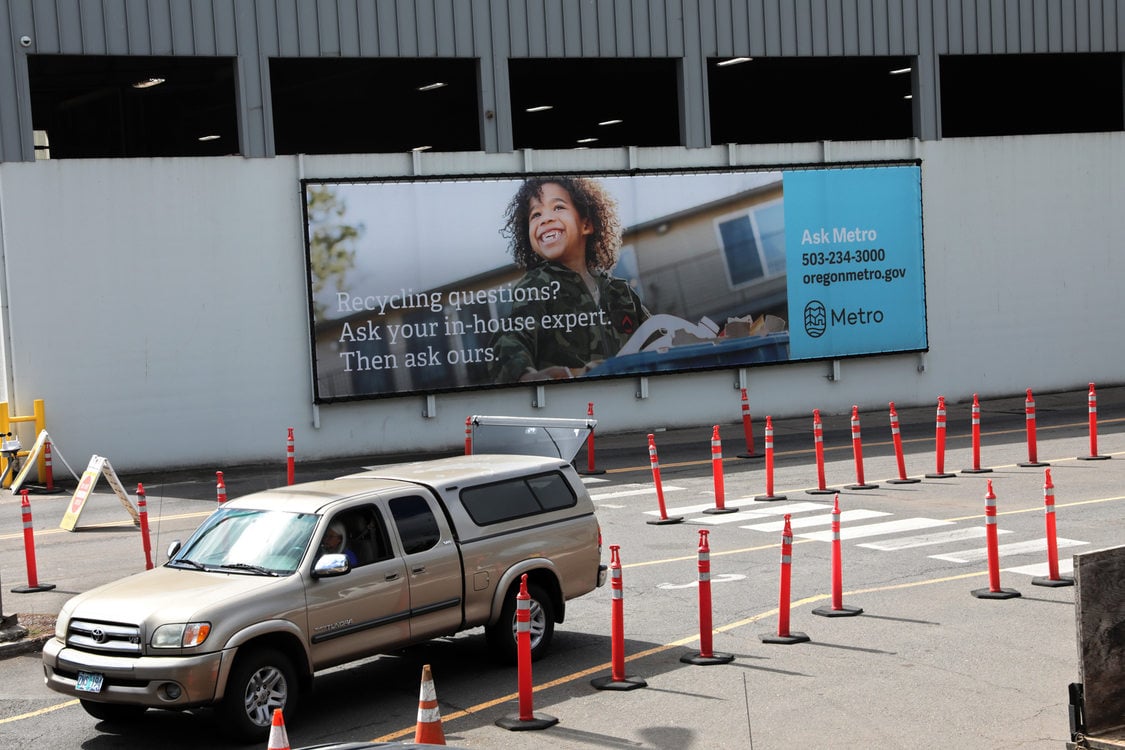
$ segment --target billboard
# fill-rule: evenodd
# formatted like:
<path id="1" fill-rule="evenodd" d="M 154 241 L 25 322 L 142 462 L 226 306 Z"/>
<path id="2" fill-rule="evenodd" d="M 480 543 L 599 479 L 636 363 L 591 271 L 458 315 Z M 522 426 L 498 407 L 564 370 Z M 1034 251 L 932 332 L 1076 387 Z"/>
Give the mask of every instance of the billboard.
<path id="1" fill-rule="evenodd" d="M 646 375 L 919 350 L 927 348 L 920 167 L 915 162 L 852 166 L 581 174 L 549 174 L 369 180 L 303 179 L 311 340 L 316 402 L 508 386 L 520 383 Z"/>

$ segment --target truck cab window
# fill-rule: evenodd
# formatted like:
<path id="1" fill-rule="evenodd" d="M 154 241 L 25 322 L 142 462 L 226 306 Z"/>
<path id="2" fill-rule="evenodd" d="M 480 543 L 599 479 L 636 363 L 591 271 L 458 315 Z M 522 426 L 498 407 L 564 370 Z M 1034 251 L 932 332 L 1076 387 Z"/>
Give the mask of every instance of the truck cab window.
<path id="1" fill-rule="evenodd" d="M 439 526 L 428 503 L 421 496 L 409 496 L 390 499 L 389 506 L 403 546 L 405 554 L 412 554 L 428 550 L 437 544 L 440 538 Z"/>

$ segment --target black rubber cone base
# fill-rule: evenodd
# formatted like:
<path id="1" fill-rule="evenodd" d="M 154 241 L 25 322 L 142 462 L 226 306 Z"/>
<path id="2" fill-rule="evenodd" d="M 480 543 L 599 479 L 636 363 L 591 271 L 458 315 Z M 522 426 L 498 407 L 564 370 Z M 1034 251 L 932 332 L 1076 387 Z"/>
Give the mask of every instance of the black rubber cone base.
<path id="1" fill-rule="evenodd" d="M 592 470 L 588 469 L 580 469 L 576 470 L 579 475 L 589 476 L 596 475 L 600 475 L 606 473 L 604 469 L 596 469 L 596 468 Z"/>
<path id="2" fill-rule="evenodd" d="M 844 605 L 839 610 L 831 607 L 822 607 L 812 610 L 812 614 L 828 617 L 839 617 L 860 615 L 864 610 L 862 608 Z"/>
<path id="3" fill-rule="evenodd" d="M 753 497 L 753 501 L 778 501 L 787 499 L 787 495 L 759 495 Z"/>
<path id="4" fill-rule="evenodd" d="M 1088 455 L 1086 456 L 1078 456 L 1077 459 L 1080 460 L 1108 460 L 1113 457 L 1109 455 Z"/>
<path id="5" fill-rule="evenodd" d="M 1036 577 L 1031 580 L 1033 585 L 1048 587 L 1062 587 L 1075 585 L 1074 579 L 1069 577 L 1059 576 L 1061 577 L 1053 579 L 1049 577 Z"/>
<path id="6" fill-rule="evenodd" d="M 703 510 L 702 513 L 707 514 L 724 514 L 737 512 L 739 508 L 727 506 L 722 508 L 714 507 Z"/>
<path id="7" fill-rule="evenodd" d="M 737 458 L 750 459 L 760 459 L 764 458 L 764 454 L 760 453 L 752 453 L 745 452 L 737 454 Z"/>
<path id="8" fill-rule="evenodd" d="M 596 689 L 624 691 L 640 688 L 647 686 L 647 682 L 641 678 L 626 675 L 622 680 L 615 680 L 612 676 L 596 678 L 590 681 Z"/>
<path id="9" fill-rule="evenodd" d="M 1046 467 L 1051 465 L 1047 462 L 1030 461 L 1026 462 L 1021 462 L 1017 464 L 1017 466 L 1024 467 Z"/>
<path id="10" fill-rule="evenodd" d="M 680 523 L 684 520 L 682 516 L 676 517 L 668 517 L 661 519 L 655 519 L 649 520 L 645 523 L 652 525 L 664 525 Z"/>
<path id="11" fill-rule="evenodd" d="M 684 663 L 699 665 L 709 665 L 726 664 L 734 661 L 734 656 L 730 654 L 715 652 L 705 656 L 700 652 L 693 654 L 681 656 L 680 661 Z"/>
<path id="12" fill-rule="evenodd" d="M 991 473 L 993 469 L 987 468 L 969 468 L 961 470 L 961 474 L 970 474 Z"/>
<path id="13" fill-rule="evenodd" d="M 985 599 L 1006 599 L 1017 598 L 1021 596 L 1020 592 L 1013 589 L 1000 588 L 999 590 L 995 591 L 986 588 L 971 591 L 973 597 Z"/>
<path id="14" fill-rule="evenodd" d="M 817 495 L 826 494 L 834 494 L 840 490 L 833 488 L 815 488 L 817 489 L 806 490 L 807 494 Z"/>
<path id="15" fill-rule="evenodd" d="M 56 588 L 55 584 L 40 583 L 35 586 L 23 586 L 12 588 L 10 592 L 17 593 L 31 593 L 52 590 Z"/>
<path id="16" fill-rule="evenodd" d="M 934 472 L 932 473 L 926 473 L 924 478 L 933 478 L 937 479 L 952 478 L 958 476 L 954 473 L 942 472 Z"/>
<path id="17" fill-rule="evenodd" d="M 555 717 L 537 712 L 533 712 L 531 719 L 523 720 L 519 718 L 519 713 L 503 717 L 495 722 L 496 725 L 511 731 L 516 731 L 539 730 L 548 728 L 557 724 L 559 720 Z"/>
<path id="18" fill-rule="evenodd" d="M 880 486 L 877 484 L 859 484 L 847 485 L 843 488 L 850 490 L 864 490 L 875 489 Z"/>
<path id="19" fill-rule="evenodd" d="M 917 478 L 897 478 L 893 479 L 886 480 L 888 484 L 902 484 L 917 483 L 921 482 L 921 479 Z"/>
<path id="20" fill-rule="evenodd" d="M 791 631 L 788 635 L 768 634 L 763 634 L 759 636 L 760 640 L 764 643 L 775 644 L 782 644 L 787 645 L 806 642 L 811 640 L 807 635 L 801 632 Z"/>

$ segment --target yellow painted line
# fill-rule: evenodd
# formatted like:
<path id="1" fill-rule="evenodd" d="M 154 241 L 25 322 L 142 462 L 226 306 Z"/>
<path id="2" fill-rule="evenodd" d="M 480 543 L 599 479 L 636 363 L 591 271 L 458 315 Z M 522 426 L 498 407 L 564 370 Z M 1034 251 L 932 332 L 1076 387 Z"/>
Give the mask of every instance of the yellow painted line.
<path id="1" fill-rule="evenodd" d="M 27 713 L 0 719 L 0 725 L 17 721 L 35 718 L 63 708 L 79 705 L 79 701 L 75 699 Z"/>
<path id="2" fill-rule="evenodd" d="M 908 583 L 902 583 L 847 592 L 842 595 L 854 595 L 898 590 L 968 579 L 988 575 L 988 571 L 974 572 Z M 586 677 L 612 669 L 612 662 L 605 663 L 572 673 L 532 688 L 532 692 L 536 693 L 567 684 Z M 442 721 L 450 721 L 477 713 L 504 703 L 519 700 L 519 692 L 496 698 L 443 716 Z M 632 662 L 676 648 L 687 646 L 699 640 L 699 635 L 695 634 L 627 656 L 624 662 Z M 777 614 L 779 610 L 775 608 L 713 629 L 715 633 L 727 632 L 762 620 Z M 410 735 L 416 731 L 416 725 L 370 740 L 376 742 L 393 741 Z M 820 594 L 792 602 L 791 607 L 811 604 L 829 599 L 831 594 Z"/>

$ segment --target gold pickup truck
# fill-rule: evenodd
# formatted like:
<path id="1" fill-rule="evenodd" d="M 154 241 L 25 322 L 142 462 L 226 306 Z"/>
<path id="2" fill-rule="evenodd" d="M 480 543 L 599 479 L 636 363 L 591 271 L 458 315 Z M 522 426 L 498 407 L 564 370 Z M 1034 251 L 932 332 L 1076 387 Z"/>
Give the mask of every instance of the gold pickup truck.
<path id="1" fill-rule="evenodd" d="M 172 544 L 166 564 L 75 596 L 61 609 L 55 635 L 42 650 L 47 687 L 78 699 L 89 714 L 102 720 L 129 721 L 149 708 L 179 710 L 203 706 L 216 706 L 234 737 L 253 742 L 267 739 L 274 708 L 293 714 L 316 671 L 479 626 L 498 658 L 516 661 L 515 609 L 521 576 L 526 573 L 531 604 L 531 658 L 544 654 L 569 600 L 604 584 L 600 531 L 591 499 L 572 466 L 562 459 L 520 455 L 480 454 L 380 467 L 343 477 L 258 492 L 223 504 L 184 542 Z M 322 547 L 329 530 L 343 531 L 343 548 L 329 553 Z"/>

